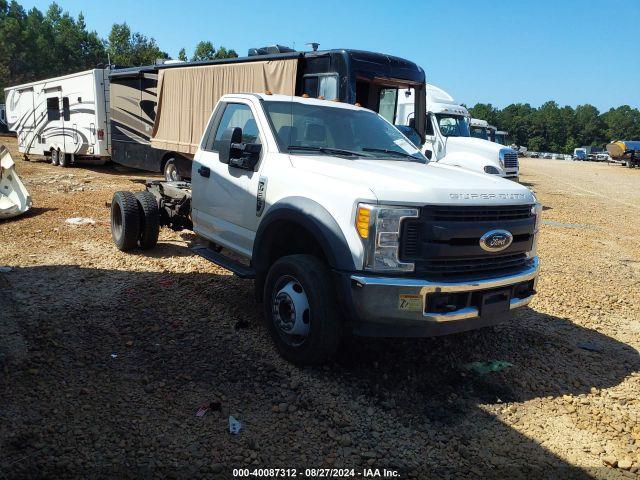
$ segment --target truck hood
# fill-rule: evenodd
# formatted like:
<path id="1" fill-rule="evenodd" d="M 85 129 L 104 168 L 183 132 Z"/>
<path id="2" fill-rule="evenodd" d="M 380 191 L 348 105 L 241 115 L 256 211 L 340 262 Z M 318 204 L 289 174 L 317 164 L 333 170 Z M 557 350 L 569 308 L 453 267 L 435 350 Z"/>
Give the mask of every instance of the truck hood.
<path id="1" fill-rule="evenodd" d="M 515 182 L 489 175 L 434 162 L 426 164 L 405 161 L 385 160 L 358 160 L 327 156 L 301 155 L 290 155 L 292 165 L 296 168 L 318 177 L 318 183 L 331 180 L 349 185 L 355 184 L 370 190 L 380 203 L 423 205 L 428 204 L 462 204 L 473 205 L 502 204 L 529 204 L 535 202 L 535 197 L 529 189 Z"/>
<path id="2" fill-rule="evenodd" d="M 448 137 L 446 144 L 446 148 L 447 154 L 456 152 L 473 153 L 498 161 L 499 151 L 504 148 L 509 148 L 494 142 L 473 137 Z"/>

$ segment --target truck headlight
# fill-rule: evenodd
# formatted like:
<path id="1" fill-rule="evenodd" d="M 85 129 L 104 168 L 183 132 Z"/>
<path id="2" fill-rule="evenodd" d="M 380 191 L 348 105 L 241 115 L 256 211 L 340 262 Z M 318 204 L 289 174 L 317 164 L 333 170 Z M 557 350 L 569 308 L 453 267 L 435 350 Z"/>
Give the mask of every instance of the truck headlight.
<path id="1" fill-rule="evenodd" d="M 537 202 L 531 207 L 531 212 L 534 217 L 534 228 L 532 245 L 531 250 L 527 254 L 527 258 L 531 259 L 535 258 L 537 254 L 537 241 L 539 233 L 539 227 L 541 219 L 542 208 L 542 204 Z"/>
<path id="2" fill-rule="evenodd" d="M 414 270 L 414 264 L 399 261 L 400 235 L 402 221 L 407 218 L 417 218 L 419 213 L 417 208 L 413 208 L 394 206 L 384 206 L 368 204 L 358 204 L 355 225 L 364 247 L 364 269 L 376 272 L 410 272 Z"/>

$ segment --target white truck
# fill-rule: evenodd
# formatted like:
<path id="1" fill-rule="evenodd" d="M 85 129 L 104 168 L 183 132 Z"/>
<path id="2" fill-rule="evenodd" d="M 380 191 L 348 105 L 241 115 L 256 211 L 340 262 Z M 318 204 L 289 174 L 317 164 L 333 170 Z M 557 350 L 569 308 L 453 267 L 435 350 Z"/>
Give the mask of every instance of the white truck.
<path id="1" fill-rule="evenodd" d="M 5 89 L 6 109 L 9 130 L 16 132 L 20 151 L 27 160 L 29 155 L 41 155 L 50 156 L 52 164 L 65 167 L 80 159 L 103 162 L 110 157 L 109 112 L 109 69 L 94 69 L 77 73 L 16 86 Z"/>
<path id="2" fill-rule="evenodd" d="M 467 169 L 517 180 L 519 175 L 518 155 L 515 150 L 495 143 L 489 140 L 487 134 L 489 126 L 487 122 L 482 120 L 476 122 L 483 130 L 481 138 L 472 132 L 470 125 L 472 120 L 467 109 L 457 103 L 446 91 L 427 83 L 426 88 L 427 116 L 425 144 L 421 147 L 426 156 L 435 162 L 462 167 Z M 414 123 L 413 94 L 412 90 L 406 90 L 404 95 L 398 95 L 398 122 L 405 126 Z"/>
<path id="3" fill-rule="evenodd" d="M 390 123 L 371 110 L 339 102 L 270 94 L 229 94 L 221 97 L 210 118 L 193 161 L 192 182 L 148 181 L 145 192 L 115 192 L 111 205 L 111 234 L 118 249 L 151 248 L 157 243 L 159 226 L 193 230 L 205 243 L 193 251 L 242 277 L 255 279 L 256 300 L 263 303 L 266 324 L 278 349 L 287 360 L 300 364 L 322 363 L 333 357 L 344 334 L 384 336 L 433 336 L 479 328 L 505 320 L 513 310 L 529 303 L 535 293 L 538 265 L 536 243 L 541 207 L 530 189 L 504 179 L 429 161 Z"/>

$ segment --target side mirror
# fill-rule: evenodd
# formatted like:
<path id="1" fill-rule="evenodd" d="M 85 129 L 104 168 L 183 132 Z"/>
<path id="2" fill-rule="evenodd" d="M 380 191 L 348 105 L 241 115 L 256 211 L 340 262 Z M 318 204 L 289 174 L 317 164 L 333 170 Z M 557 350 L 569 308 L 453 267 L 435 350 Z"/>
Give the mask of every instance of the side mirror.
<path id="1" fill-rule="evenodd" d="M 238 168 L 249 170 L 254 170 L 260 155 L 262 145 L 258 143 L 242 143 L 242 129 L 238 127 L 233 128 L 229 128 L 224 132 L 220 142 L 219 158 L 220 162 Z"/>
<path id="2" fill-rule="evenodd" d="M 231 145 L 241 143 L 242 137 L 242 129 L 238 127 L 225 129 L 220 141 L 219 157 L 220 163 L 229 164 L 231 159 L 240 157 L 240 153 Z"/>

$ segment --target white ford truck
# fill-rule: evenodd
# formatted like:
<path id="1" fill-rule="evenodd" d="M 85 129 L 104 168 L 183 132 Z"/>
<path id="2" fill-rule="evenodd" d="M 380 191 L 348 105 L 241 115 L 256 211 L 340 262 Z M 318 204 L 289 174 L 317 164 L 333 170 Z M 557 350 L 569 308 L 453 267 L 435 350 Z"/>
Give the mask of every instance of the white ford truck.
<path id="1" fill-rule="evenodd" d="M 278 349 L 286 359 L 299 364 L 322 363 L 332 358 L 345 334 L 385 336 L 432 336 L 478 328 L 505 320 L 510 311 L 528 304 L 534 295 L 538 270 L 536 240 L 541 208 L 531 191 L 515 182 L 427 160 L 394 126 L 372 111 L 343 103 L 270 94 L 234 94 L 223 96 L 215 108 L 194 159 L 191 183 L 148 181 L 145 192 L 116 192 L 112 202 L 112 236 L 119 249 L 152 248 L 157 242 L 159 226 L 192 229 L 207 245 L 193 248 L 195 252 L 245 278 L 254 278 L 257 302 L 263 302 L 265 321 Z"/>

